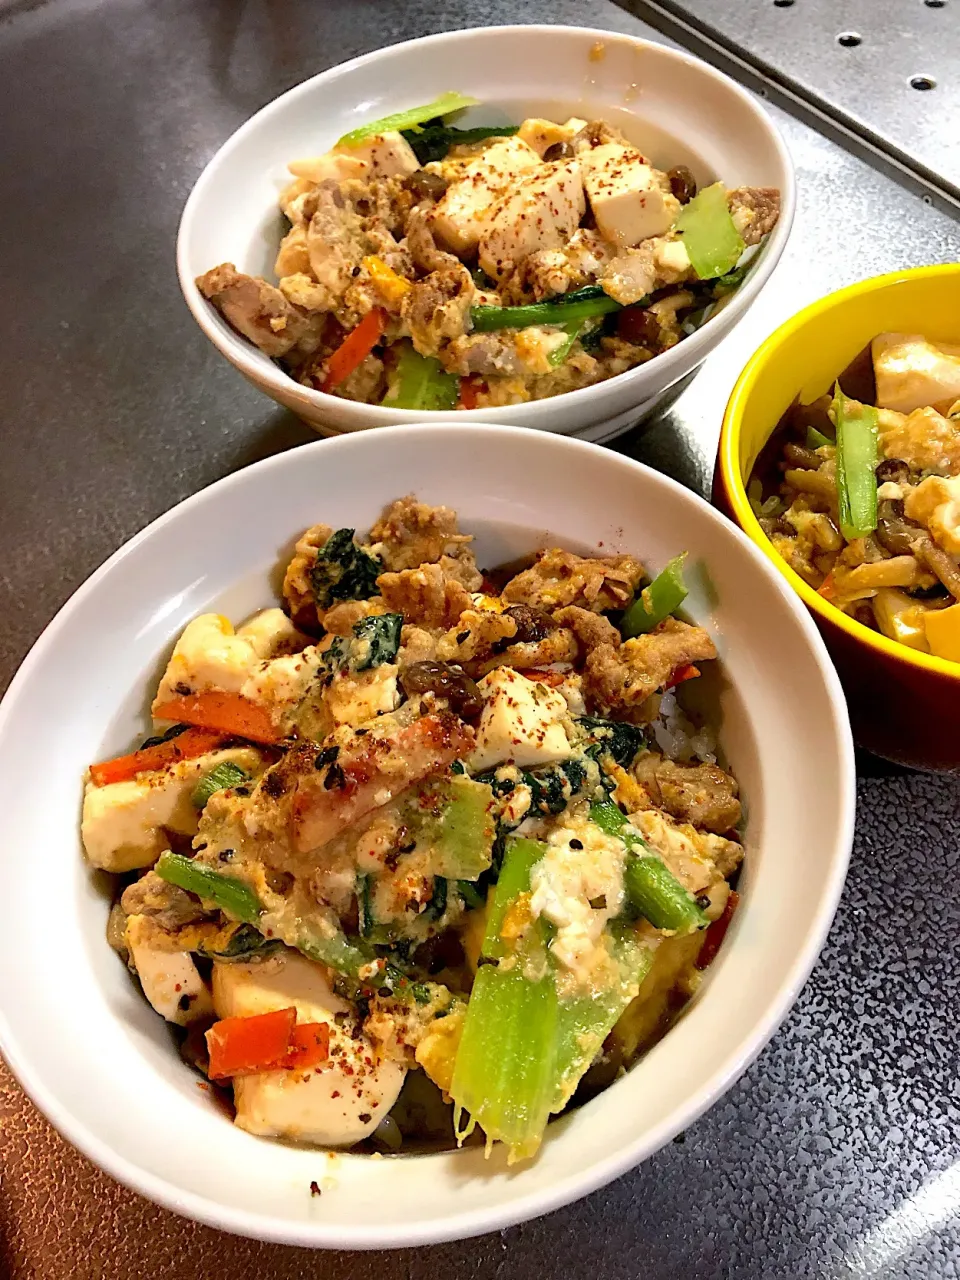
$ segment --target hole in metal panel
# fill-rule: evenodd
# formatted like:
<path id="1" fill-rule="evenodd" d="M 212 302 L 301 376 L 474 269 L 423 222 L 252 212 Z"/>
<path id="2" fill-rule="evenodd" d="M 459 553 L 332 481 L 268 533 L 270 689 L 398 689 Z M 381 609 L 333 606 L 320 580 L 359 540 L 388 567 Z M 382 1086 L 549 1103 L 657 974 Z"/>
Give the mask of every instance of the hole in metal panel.
<path id="1" fill-rule="evenodd" d="M 947 0 L 923 0 L 926 7 L 937 9 L 944 8 L 946 5 Z"/>
<path id="2" fill-rule="evenodd" d="M 933 77 L 922 75 L 918 75 L 911 78 L 909 82 L 912 88 L 923 91 L 931 90 L 936 87 L 936 82 Z"/>
<path id="3" fill-rule="evenodd" d="M 840 45 L 844 47 L 856 47 L 862 43 L 862 38 L 860 34 L 855 32 L 843 32 L 838 35 L 837 40 Z"/>
<path id="4" fill-rule="evenodd" d="M 776 7 L 785 8 L 790 7 L 794 4 L 795 0 L 773 0 L 773 2 Z"/>

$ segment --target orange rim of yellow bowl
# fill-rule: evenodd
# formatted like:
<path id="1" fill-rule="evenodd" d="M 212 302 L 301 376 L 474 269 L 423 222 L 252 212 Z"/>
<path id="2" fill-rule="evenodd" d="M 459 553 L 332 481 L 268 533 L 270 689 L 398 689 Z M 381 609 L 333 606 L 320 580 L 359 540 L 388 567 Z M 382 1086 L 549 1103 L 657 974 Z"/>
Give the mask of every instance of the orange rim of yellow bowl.
<path id="1" fill-rule="evenodd" d="M 811 611 L 827 620 L 855 640 L 891 658 L 954 680 L 960 680 L 960 663 L 910 648 L 864 625 L 824 599 L 782 559 L 762 529 L 749 501 L 739 466 L 740 423 L 743 410 L 774 351 L 797 331 L 835 307 L 858 295 L 879 291 L 910 279 L 960 276 L 960 263 L 949 263 L 903 270 L 868 279 L 826 296 L 803 309 L 773 332 L 754 353 L 739 376 L 725 410 L 720 438 L 719 463 L 722 478 L 738 523 L 791 585 Z"/>

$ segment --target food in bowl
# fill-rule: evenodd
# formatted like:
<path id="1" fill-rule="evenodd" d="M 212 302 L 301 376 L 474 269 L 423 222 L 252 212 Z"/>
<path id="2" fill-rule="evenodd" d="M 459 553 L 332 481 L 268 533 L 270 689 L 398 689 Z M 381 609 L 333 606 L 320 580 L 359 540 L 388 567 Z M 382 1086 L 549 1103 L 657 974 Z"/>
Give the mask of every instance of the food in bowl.
<path id="1" fill-rule="evenodd" d="M 517 125 L 457 128 L 445 117 L 477 100 L 452 94 L 348 132 L 329 152 L 289 163 L 293 179 L 278 199 L 288 227 L 275 262 L 276 284 L 244 274 L 225 261 L 196 278 L 197 288 L 235 329 L 306 387 L 372 405 L 411 410 L 473 409 L 520 404 L 593 385 L 647 362 L 694 332 L 741 286 L 757 248 L 779 221 L 780 193 L 777 188 L 743 187 L 728 191 L 719 181 L 701 190 L 686 165 L 660 171 L 610 123 L 600 120 L 527 118 Z"/>
<path id="2" fill-rule="evenodd" d="M 121 892 L 110 916 L 108 939 L 132 966 L 152 1007 L 183 1033 L 182 1053 L 212 1081 L 232 1088 L 236 1124 L 252 1133 L 323 1147 L 371 1142 L 379 1150 L 467 1138 L 475 1126 L 517 1160 L 535 1154 L 550 1116 L 608 1083 L 664 1031 L 718 949 L 738 899 L 730 884 L 743 857 L 737 782 L 717 764 L 713 737 L 680 709 L 675 692 L 717 655 L 707 631 L 675 616 L 686 594 L 679 558 L 644 586 L 644 566 L 631 555 L 582 556 L 554 545 L 523 567 L 482 574 L 454 512 L 406 497 L 391 503 L 363 541 L 351 529 L 314 525 L 302 535 L 284 576 L 284 608 L 267 608 L 235 630 L 220 614 L 190 621 L 177 642 L 152 704 L 156 733 L 134 753 L 91 766 L 84 794 L 82 836 L 90 863 L 120 877 Z"/>
<path id="3" fill-rule="evenodd" d="M 748 492 L 763 529 L 782 558 L 827 601 L 891 639 L 939 657 L 960 661 L 960 345 L 931 342 L 921 335 L 889 332 L 878 335 L 840 376 L 833 396 L 791 406 L 757 461 Z"/>

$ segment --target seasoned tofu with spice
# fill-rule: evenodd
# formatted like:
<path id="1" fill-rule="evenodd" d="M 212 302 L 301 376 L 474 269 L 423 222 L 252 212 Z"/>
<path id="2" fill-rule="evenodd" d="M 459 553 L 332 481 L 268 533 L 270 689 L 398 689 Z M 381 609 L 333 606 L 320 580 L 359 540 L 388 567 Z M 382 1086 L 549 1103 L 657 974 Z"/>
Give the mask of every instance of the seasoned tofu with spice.
<path id="1" fill-rule="evenodd" d="M 428 216 L 428 224 L 434 236 L 446 248 L 459 255 L 469 254 L 477 249 L 492 208 L 522 174 L 540 168 L 540 158 L 535 150 L 518 137 L 509 137 L 493 144 L 465 166 L 462 176 L 450 186 Z"/>
<path id="2" fill-rule="evenodd" d="M 679 203 L 662 185 L 658 174 L 635 149 L 615 143 L 605 143 L 578 155 L 583 171 L 583 182 L 599 230 L 608 241 L 621 249 L 630 248 L 649 238 L 663 235 L 674 225 L 680 209 Z"/>
<path id="3" fill-rule="evenodd" d="M 484 271 L 494 279 L 499 279 L 510 273 L 530 254 L 539 250 L 560 248 L 575 232 L 585 211 L 585 201 L 579 163 L 575 161 L 565 161 L 541 166 L 527 176 L 522 176 L 490 213 L 479 243 L 479 262 Z"/>

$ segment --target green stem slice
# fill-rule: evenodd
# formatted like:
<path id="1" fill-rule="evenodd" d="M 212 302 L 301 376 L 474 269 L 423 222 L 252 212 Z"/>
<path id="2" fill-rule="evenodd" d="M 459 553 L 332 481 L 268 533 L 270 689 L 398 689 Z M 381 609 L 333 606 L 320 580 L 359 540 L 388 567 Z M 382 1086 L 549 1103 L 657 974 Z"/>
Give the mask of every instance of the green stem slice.
<path id="1" fill-rule="evenodd" d="M 836 471 L 840 527 L 847 541 L 864 537 L 877 527 L 878 509 L 877 486 L 875 470 L 878 460 L 878 412 L 876 408 L 847 398 L 836 383 L 832 406 L 837 434 Z"/>
<path id="2" fill-rule="evenodd" d="M 432 102 L 383 117 L 352 130 L 339 139 L 336 145 L 340 147 L 355 147 L 370 137 L 390 131 L 400 131 L 421 125 L 437 117 L 441 117 L 470 106 L 478 105 L 479 99 L 451 91 L 442 94 Z"/>
<path id="3" fill-rule="evenodd" d="M 630 638 L 650 631 L 679 608 L 688 593 L 682 574 L 685 552 L 668 562 L 666 566 L 640 594 L 623 615 L 621 629 L 624 636 Z"/>
<path id="4" fill-rule="evenodd" d="M 262 914 L 262 906 L 256 894 L 247 884 L 236 878 L 225 875 L 181 855 L 166 850 L 160 857 L 154 869 L 162 879 L 213 904 L 231 918 L 244 923 L 257 924 Z"/>
<path id="5" fill-rule="evenodd" d="M 734 268 L 745 248 L 744 241 L 737 230 L 727 204 L 727 193 L 722 183 L 717 182 L 699 192 L 681 211 L 676 224 L 676 230 L 681 236 L 693 269 L 699 279 L 711 279 L 726 275 Z"/>
<path id="6" fill-rule="evenodd" d="M 384 407 L 414 410 L 446 410 L 455 408 L 459 398 L 459 378 L 454 374 L 447 373 L 437 359 L 420 355 L 409 342 L 400 343 L 397 366 L 397 380 L 395 392 L 381 401 Z"/>

